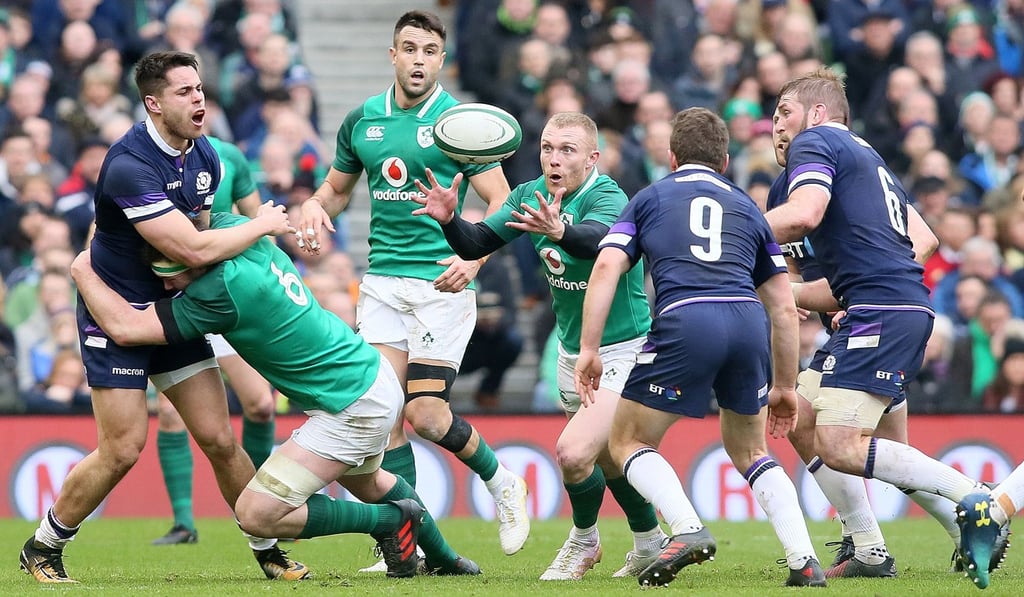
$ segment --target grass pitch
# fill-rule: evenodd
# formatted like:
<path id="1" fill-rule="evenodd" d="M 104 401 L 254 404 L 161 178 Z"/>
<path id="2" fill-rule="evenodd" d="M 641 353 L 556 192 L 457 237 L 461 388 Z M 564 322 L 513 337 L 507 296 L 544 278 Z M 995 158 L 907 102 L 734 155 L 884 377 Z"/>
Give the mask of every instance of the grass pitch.
<path id="1" fill-rule="evenodd" d="M 149 541 L 167 531 L 170 521 L 159 519 L 108 519 L 85 523 L 76 541 L 65 550 L 65 566 L 80 585 L 41 585 L 18 569 L 17 555 L 24 541 L 33 531 L 36 524 L 18 520 L 0 520 L 5 555 L 0 570 L 0 595 L 24 595 L 61 593 L 88 595 L 338 595 L 431 595 L 492 597 L 598 595 L 624 595 L 641 591 L 635 579 L 612 579 L 632 544 L 624 518 L 600 521 L 604 560 L 579 582 L 542 582 L 537 580 L 564 540 L 571 524 L 568 520 L 536 521 L 524 550 L 511 557 L 501 554 L 495 523 L 472 519 L 443 519 L 439 526 L 458 552 L 477 561 L 485 572 L 481 577 L 389 579 L 380 574 L 361 574 L 356 571 L 375 562 L 370 537 L 355 535 L 319 538 L 283 545 L 294 558 L 307 564 L 314 571 L 314 579 L 296 584 L 266 580 L 232 521 L 224 519 L 199 519 L 199 544 L 155 547 Z M 716 561 L 686 568 L 672 584 L 658 592 L 707 596 L 754 596 L 793 595 L 795 591 L 838 595 L 1007 596 L 1024 594 L 1024 555 L 1011 546 L 1006 564 L 993 575 L 991 587 L 980 592 L 964 576 L 948 571 L 953 543 L 931 519 L 912 519 L 882 524 L 889 548 L 896 558 L 900 576 L 895 579 L 832 579 L 827 589 L 783 588 L 787 570 L 774 562 L 784 554 L 768 522 L 713 522 L 708 525 L 719 545 Z M 811 523 L 810 529 L 819 559 L 827 566 L 834 555 L 823 544 L 838 538 L 837 523 Z"/>

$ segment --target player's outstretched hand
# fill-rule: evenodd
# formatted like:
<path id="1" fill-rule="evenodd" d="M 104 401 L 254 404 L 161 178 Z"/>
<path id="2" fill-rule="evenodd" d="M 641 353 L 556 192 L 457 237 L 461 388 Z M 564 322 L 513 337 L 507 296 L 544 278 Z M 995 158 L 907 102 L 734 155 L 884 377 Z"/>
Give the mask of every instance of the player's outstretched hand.
<path id="1" fill-rule="evenodd" d="M 510 214 L 517 221 L 505 223 L 510 228 L 531 233 L 541 234 L 547 236 L 554 241 L 558 241 L 564 236 L 565 224 L 561 221 L 560 212 L 561 202 L 567 190 L 562 186 L 555 194 L 549 203 L 540 192 L 535 192 L 538 202 L 538 208 L 534 208 L 525 203 L 521 203 L 521 212 L 514 211 Z"/>
<path id="2" fill-rule="evenodd" d="M 319 199 L 311 197 L 302 204 L 300 211 L 300 221 L 295 223 L 297 246 L 308 254 L 319 254 L 321 245 L 319 238 L 321 232 L 324 228 L 331 233 L 335 232 L 334 225 Z"/>
<path id="3" fill-rule="evenodd" d="M 596 392 L 600 386 L 600 382 L 603 371 L 603 366 L 599 354 L 593 350 L 581 350 L 578 357 L 574 373 L 576 393 L 580 396 L 582 406 L 587 407 L 596 401 Z"/>
<path id="4" fill-rule="evenodd" d="M 284 234 L 294 233 L 296 229 L 290 224 L 284 205 L 276 205 L 271 201 L 267 201 L 261 205 L 257 210 L 255 220 L 261 221 L 267 226 L 267 234 L 278 236 Z"/>
<path id="5" fill-rule="evenodd" d="M 771 387 L 768 398 L 768 410 L 767 432 L 774 438 L 783 438 L 796 427 L 798 416 L 798 398 L 795 388 L 785 388 Z"/>
<path id="6" fill-rule="evenodd" d="M 447 266 L 447 270 L 434 280 L 433 284 L 435 289 L 441 292 L 459 292 L 467 287 L 472 280 L 476 277 L 482 264 L 478 260 L 466 261 L 454 255 L 436 262 L 440 265 Z"/>
<path id="7" fill-rule="evenodd" d="M 421 192 L 423 196 L 413 196 L 413 200 L 424 206 L 413 211 L 413 215 L 427 215 L 442 225 L 451 222 L 458 204 L 458 190 L 463 178 L 462 172 L 456 174 L 450 187 L 445 187 L 439 184 L 430 168 L 425 169 L 427 179 L 431 186 L 427 187 L 418 178 L 413 182 Z"/>

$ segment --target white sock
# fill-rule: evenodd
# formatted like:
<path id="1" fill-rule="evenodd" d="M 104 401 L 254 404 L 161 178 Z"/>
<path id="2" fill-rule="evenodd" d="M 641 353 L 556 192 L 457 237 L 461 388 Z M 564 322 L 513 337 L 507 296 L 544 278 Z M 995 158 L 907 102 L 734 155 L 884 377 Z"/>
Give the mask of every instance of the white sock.
<path id="1" fill-rule="evenodd" d="M 594 525 L 585 529 L 581 529 L 574 526 L 573 527 L 570 532 L 570 538 L 582 543 L 591 544 L 600 542 L 597 525 Z"/>
<path id="2" fill-rule="evenodd" d="M 808 559 L 815 556 L 795 487 L 783 469 L 772 459 L 766 457 L 757 462 L 744 475 L 750 485 L 756 499 L 766 514 L 786 552 L 787 563 L 792 570 L 802 568 Z"/>
<path id="3" fill-rule="evenodd" d="M 855 546 L 871 547 L 885 543 L 882 534 L 869 502 L 863 478 L 839 472 L 824 465 L 816 456 L 808 467 L 825 496 L 836 509 L 843 526 L 843 535 L 848 535 L 853 538 Z"/>
<path id="4" fill-rule="evenodd" d="M 495 499 L 500 499 L 503 487 L 514 478 L 513 474 L 499 462 L 498 467 L 494 475 L 488 480 L 483 483 Z"/>
<path id="5" fill-rule="evenodd" d="M 35 540 L 40 543 L 54 549 L 63 549 L 66 544 L 74 539 L 78 531 L 79 527 L 70 528 L 60 521 L 53 512 L 52 505 L 40 522 L 40 524 L 35 533 Z"/>
<path id="6" fill-rule="evenodd" d="M 628 482 L 650 503 L 659 511 L 670 528 L 673 535 L 696 532 L 704 527 L 686 494 L 673 468 L 657 451 L 651 448 L 644 448 L 636 452 L 627 459 L 624 472 Z"/>
<path id="7" fill-rule="evenodd" d="M 959 546 L 961 537 L 960 530 L 956 520 L 955 505 L 947 499 L 941 496 L 927 492 L 907 490 L 909 498 L 921 507 L 937 521 L 948 533 L 955 546 Z"/>
<path id="8" fill-rule="evenodd" d="M 874 450 L 870 450 L 864 476 L 870 475 L 895 486 L 938 494 L 957 503 L 967 494 L 977 490 L 977 483 L 956 470 L 924 454 L 915 448 L 895 441 L 878 438 L 872 438 Z"/>
<path id="9" fill-rule="evenodd" d="M 247 538 L 250 549 L 261 551 L 273 548 L 277 543 L 277 538 L 261 538 L 242 531 L 243 535 Z"/>
<path id="10" fill-rule="evenodd" d="M 649 531 L 637 532 L 633 532 L 634 552 L 650 553 L 660 551 L 663 541 L 667 536 L 659 526 Z"/>
<path id="11" fill-rule="evenodd" d="M 991 516 L 1000 525 L 1005 524 L 1024 504 L 1024 463 L 1021 463 L 992 492 L 992 501 L 1000 508 L 992 508 Z"/>

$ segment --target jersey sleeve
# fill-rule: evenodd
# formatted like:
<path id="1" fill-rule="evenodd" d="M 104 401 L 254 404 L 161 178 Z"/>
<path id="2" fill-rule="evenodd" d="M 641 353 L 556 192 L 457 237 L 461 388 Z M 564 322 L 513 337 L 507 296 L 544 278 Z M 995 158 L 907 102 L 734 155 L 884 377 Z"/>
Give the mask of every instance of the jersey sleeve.
<path id="1" fill-rule="evenodd" d="M 812 128 L 803 131 L 795 137 L 789 149 L 787 163 L 788 182 L 786 192 L 787 196 L 798 188 L 805 186 L 817 186 L 830 198 L 832 194 L 832 186 L 836 171 L 837 162 L 834 151 L 820 134 Z"/>
<path id="2" fill-rule="evenodd" d="M 754 213 L 755 222 L 753 230 L 759 244 L 753 273 L 753 280 L 755 288 L 759 287 L 769 279 L 778 274 L 787 272 L 787 265 L 781 249 L 775 239 L 767 222 L 760 213 Z"/>
<path id="3" fill-rule="evenodd" d="M 238 312 L 225 283 L 226 269 L 231 262 L 223 262 L 215 266 L 202 276 L 190 284 L 182 294 L 174 298 L 171 302 L 174 321 L 182 337 L 186 339 L 196 338 L 208 333 L 224 333 L 233 329 L 238 320 Z"/>
<path id="4" fill-rule="evenodd" d="M 156 169 L 149 166 L 131 154 L 124 153 L 112 159 L 104 181 L 104 193 L 122 210 L 129 222 L 134 224 L 161 216 L 177 209 L 167 195 L 164 180 L 158 176 Z"/>
<path id="5" fill-rule="evenodd" d="M 628 201 L 618 217 L 611 226 L 608 233 L 599 244 L 599 251 L 607 247 L 617 248 L 626 253 L 633 266 L 640 260 L 641 252 L 639 241 L 639 235 L 645 221 L 656 202 L 657 197 L 652 193 L 648 187 L 637 194 L 632 201 Z"/>
<path id="6" fill-rule="evenodd" d="M 590 220 L 595 221 L 611 226 L 617 221 L 624 208 L 629 204 L 628 197 L 619 188 L 609 188 L 593 194 L 592 203 L 586 210 L 583 220 L 586 221 Z"/>
<path id="7" fill-rule="evenodd" d="M 355 153 L 352 141 L 354 128 L 363 115 L 363 108 L 361 107 L 349 112 L 338 131 L 335 158 L 332 165 L 338 171 L 351 174 L 360 173 L 363 169 L 363 164 Z"/>
<path id="8" fill-rule="evenodd" d="M 522 232 L 508 227 L 505 223 L 517 221 L 511 215 L 513 211 L 519 211 L 521 203 L 528 202 L 532 195 L 537 181 L 532 181 L 513 188 L 509 196 L 497 211 L 486 218 L 483 223 L 507 243 L 510 242 L 522 234 Z"/>

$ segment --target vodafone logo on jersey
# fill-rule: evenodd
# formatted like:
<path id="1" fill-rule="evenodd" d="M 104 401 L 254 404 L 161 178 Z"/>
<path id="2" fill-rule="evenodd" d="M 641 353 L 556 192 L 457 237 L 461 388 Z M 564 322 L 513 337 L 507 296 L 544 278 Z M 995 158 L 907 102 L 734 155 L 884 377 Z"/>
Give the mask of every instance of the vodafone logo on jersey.
<path id="1" fill-rule="evenodd" d="M 381 169 L 382 176 L 390 185 L 396 188 L 401 188 L 408 182 L 408 170 L 406 165 L 402 159 L 398 157 L 389 157 L 384 160 Z"/>
<path id="2" fill-rule="evenodd" d="M 561 255 L 555 248 L 543 248 L 539 253 L 541 259 L 547 269 L 552 273 L 556 275 L 562 275 L 565 271 L 565 265 Z"/>
<path id="3" fill-rule="evenodd" d="M 525 443 L 513 443 L 504 445 L 494 450 L 498 459 L 507 469 L 523 478 L 528 486 L 527 508 L 530 518 L 538 520 L 558 516 L 561 509 L 564 491 L 560 473 L 556 464 L 544 449 Z M 470 506 L 474 514 L 488 520 L 495 520 L 496 514 L 494 499 L 479 476 L 474 475 L 470 487 Z"/>
<path id="4" fill-rule="evenodd" d="M 85 450 L 75 445 L 60 443 L 49 443 L 40 445 L 26 452 L 21 461 L 14 466 L 10 497 L 12 508 L 17 515 L 28 520 L 40 520 L 58 497 L 64 480 L 72 468 L 88 454 Z M 102 510 L 102 503 L 90 518 L 98 515 Z"/>

